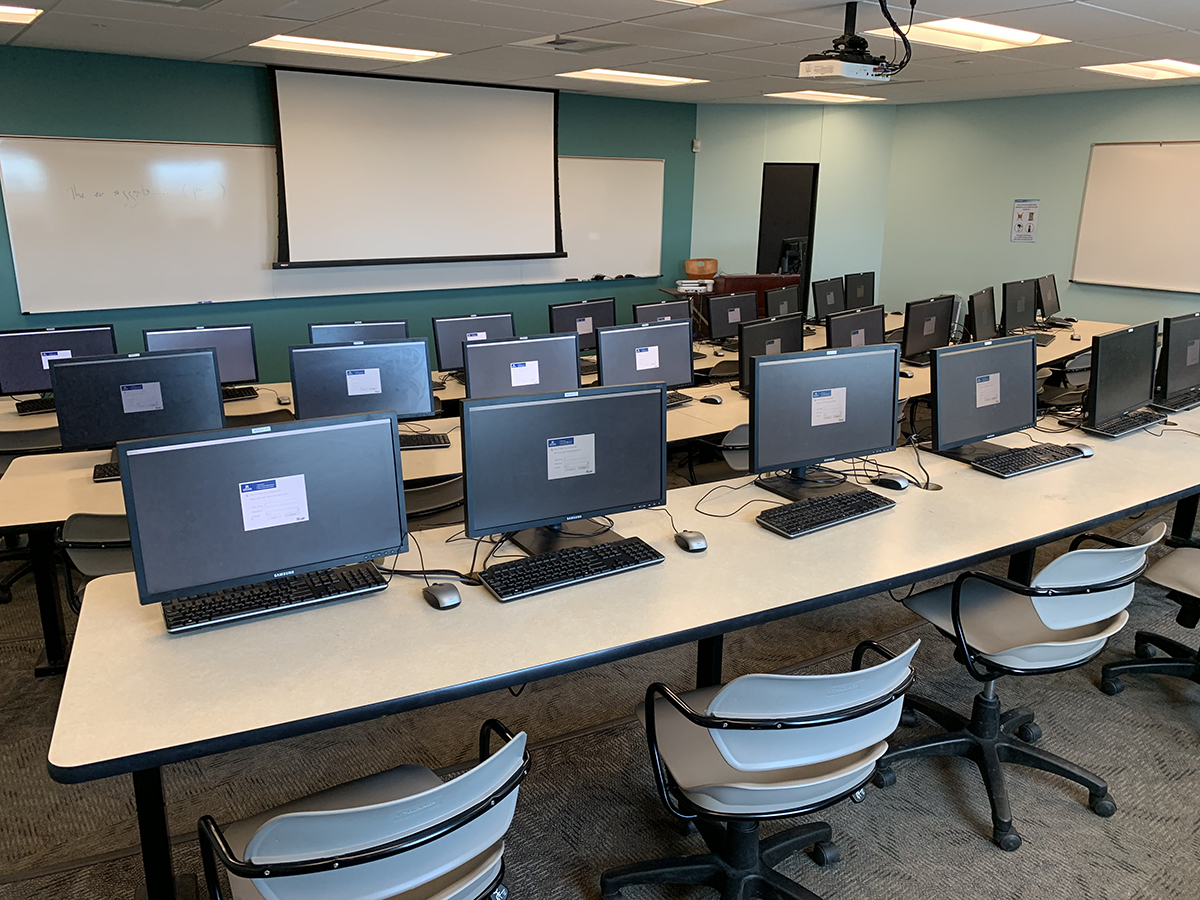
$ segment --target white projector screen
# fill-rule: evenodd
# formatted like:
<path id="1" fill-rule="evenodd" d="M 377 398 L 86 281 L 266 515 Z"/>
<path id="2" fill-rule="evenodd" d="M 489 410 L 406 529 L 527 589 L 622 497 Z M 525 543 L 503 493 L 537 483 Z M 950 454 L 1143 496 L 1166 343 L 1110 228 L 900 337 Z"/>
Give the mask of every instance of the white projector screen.
<path id="1" fill-rule="evenodd" d="M 273 73 L 279 128 L 280 204 L 279 267 L 536 258 L 563 256 L 557 187 L 557 91 L 503 88 L 356 75 L 275 69 Z"/>

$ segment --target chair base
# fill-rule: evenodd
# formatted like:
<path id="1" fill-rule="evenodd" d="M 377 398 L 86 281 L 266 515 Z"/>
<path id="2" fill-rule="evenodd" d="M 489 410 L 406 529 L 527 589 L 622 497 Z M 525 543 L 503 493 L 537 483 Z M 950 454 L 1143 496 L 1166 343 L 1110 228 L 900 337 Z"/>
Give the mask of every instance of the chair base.
<path id="1" fill-rule="evenodd" d="M 1200 684 L 1200 650 L 1195 650 L 1169 638 L 1149 632 L 1138 631 L 1135 636 L 1135 654 L 1139 659 L 1110 663 L 1103 666 L 1101 688 L 1106 694 L 1116 695 L 1125 688 L 1120 676 L 1124 675 L 1159 674 L 1185 678 Z M 1168 659 L 1154 659 L 1156 649 L 1168 654 Z"/>
<path id="2" fill-rule="evenodd" d="M 701 885 L 718 889 L 722 900 L 822 900 L 817 895 L 775 871 L 773 867 L 795 853 L 811 847 L 818 865 L 828 865 L 837 861 L 839 856 L 829 824 L 817 822 L 800 826 L 759 841 L 759 822 L 747 820 L 729 820 L 724 824 L 697 818 L 697 827 L 712 852 L 694 856 L 669 858 L 633 864 L 606 872 L 601 877 L 602 900 L 619 900 L 623 887 L 650 884 Z"/>
<path id="3" fill-rule="evenodd" d="M 1015 709 L 1001 714 L 999 699 L 981 692 L 975 698 L 971 719 L 936 703 L 909 693 L 905 699 L 906 711 L 911 709 L 924 715 L 948 731 L 891 749 L 879 760 L 873 781 L 877 787 L 889 787 L 895 780 L 892 763 L 922 757 L 960 757 L 972 760 L 978 767 L 990 800 L 993 830 L 992 839 L 1002 850 L 1015 851 L 1021 844 L 1021 838 L 1013 826 L 1008 794 L 1001 763 L 1008 763 L 1037 769 L 1066 778 L 1088 788 L 1090 808 L 1099 816 L 1112 816 L 1117 809 L 1104 780 L 1071 762 L 1032 746 L 1041 736 L 1041 729 L 1034 724 L 1034 713 L 1027 709 Z"/>

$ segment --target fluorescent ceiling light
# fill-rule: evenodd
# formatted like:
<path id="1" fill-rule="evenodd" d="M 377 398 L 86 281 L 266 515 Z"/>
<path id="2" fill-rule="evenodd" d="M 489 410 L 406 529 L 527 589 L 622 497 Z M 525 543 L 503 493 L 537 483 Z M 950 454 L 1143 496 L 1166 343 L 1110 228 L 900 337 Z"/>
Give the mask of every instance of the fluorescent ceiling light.
<path id="1" fill-rule="evenodd" d="M 1126 77 L 1149 80 L 1175 79 L 1193 77 L 1200 77 L 1200 65 L 1191 64 L 1168 59 L 1149 61 L 1080 67 L 1087 70 Z"/>
<path id="2" fill-rule="evenodd" d="M 675 86 L 687 84 L 707 83 L 707 80 L 682 77 L 597 68 L 572 72 L 558 73 L 558 77 L 563 77 L 650 86 Z"/>
<path id="3" fill-rule="evenodd" d="M 767 97 L 802 100 L 825 103 L 854 103 L 885 100 L 886 98 L 861 95 L 811 90 L 798 91 L 763 94 Z"/>
<path id="4" fill-rule="evenodd" d="M 288 35 L 277 35 L 270 38 L 252 43 L 252 47 L 308 52 L 312 53 L 396 62 L 417 62 L 451 55 L 440 52 L 329 40 Z"/>
<path id="5" fill-rule="evenodd" d="M 1031 47 L 1071 42 L 1063 39 L 961 18 L 952 18 L 938 21 L 915 24 L 906 32 L 910 41 L 942 47 L 977 52 L 983 52 Z M 867 31 L 869 35 L 884 37 L 895 36 L 894 31 L 888 27 Z"/>
<path id="6" fill-rule="evenodd" d="M 11 24 L 27 24 L 31 22 L 43 13 L 42 9 L 0 5 L 0 23 Z"/>

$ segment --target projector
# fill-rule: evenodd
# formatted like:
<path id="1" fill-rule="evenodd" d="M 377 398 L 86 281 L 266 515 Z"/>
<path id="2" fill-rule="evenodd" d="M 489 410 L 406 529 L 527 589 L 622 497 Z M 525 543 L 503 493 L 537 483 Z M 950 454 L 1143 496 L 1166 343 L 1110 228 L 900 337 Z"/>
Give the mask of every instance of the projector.
<path id="1" fill-rule="evenodd" d="M 819 54 L 804 58 L 799 65 L 799 77 L 817 79 L 830 83 L 885 83 L 890 81 L 890 76 L 881 64 L 845 60 Z"/>

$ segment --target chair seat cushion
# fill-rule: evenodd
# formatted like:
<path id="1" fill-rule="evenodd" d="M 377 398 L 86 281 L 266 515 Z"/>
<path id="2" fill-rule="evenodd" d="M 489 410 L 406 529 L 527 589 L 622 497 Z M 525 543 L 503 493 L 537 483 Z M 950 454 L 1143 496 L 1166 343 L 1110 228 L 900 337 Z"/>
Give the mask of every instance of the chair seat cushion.
<path id="1" fill-rule="evenodd" d="M 1145 577 L 1156 584 L 1174 591 L 1200 598 L 1200 549 L 1190 548 L 1180 548 L 1166 555 L 1147 570 Z"/>
<path id="2" fill-rule="evenodd" d="M 1003 666 L 1019 669 L 1051 669 L 1085 661 L 1102 648 L 1106 640 L 1125 626 L 1129 616 L 1124 610 L 1103 620 L 1073 628 L 1058 630 L 1048 628 L 1038 615 L 1030 598 L 983 581 L 971 580 L 963 585 L 961 613 L 964 632 L 972 649 L 984 658 Z M 913 595 L 904 602 L 906 607 L 945 633 L 953 635 L 954 629 L 951 613 L 952 583 Z"/>

